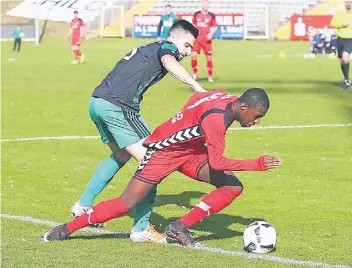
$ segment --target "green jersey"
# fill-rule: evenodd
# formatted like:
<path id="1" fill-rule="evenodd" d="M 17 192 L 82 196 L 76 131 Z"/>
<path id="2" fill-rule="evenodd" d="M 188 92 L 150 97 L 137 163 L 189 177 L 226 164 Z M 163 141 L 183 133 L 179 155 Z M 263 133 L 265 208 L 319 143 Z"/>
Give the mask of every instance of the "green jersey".
<path id="1" fill-rule="evenodd" d="M 23 30 L 21 29 L 17 29 L 17 28 L 13 30 L 12 35 L 14 38 L 15 39 L 21 39 L 23 34 Z"/>
<path id="2" fill-rule="evenodd" d="M 119 61 L 113 69 L 95 90 L 92 97 L 102 98 L 116 105 L 133 110 L 138 111 L 140 110 L 140 103 L 143 99 L 143 95 L 147 90 L 150 87 L 161 80 L 168 72 L 161 62 L 161 58 L 165 55 L 170 55 L 179 61 L 179 52 L 175 44 L 165 41 L 160 41 L 137 47 Z"/>
<path id="3" fill-rule="evenodd" d="M 162 15 L 160 21 L 158 28 L 158 36 L 162 38 L 162 39 L 166 39 L 166 38 L 171 27 L 178 19 L 178 18 L 174 13 L 170 13 L 170 15 Z M 161 30 L 162 27 L 162 32 Z"/>

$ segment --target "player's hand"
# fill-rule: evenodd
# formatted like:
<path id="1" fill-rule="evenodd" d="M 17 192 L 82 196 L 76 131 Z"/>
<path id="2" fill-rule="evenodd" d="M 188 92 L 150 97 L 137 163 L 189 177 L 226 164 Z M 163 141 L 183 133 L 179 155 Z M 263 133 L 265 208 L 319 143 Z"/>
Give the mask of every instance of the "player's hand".
<path id="1" fill-rule="evenodd" d="M 281 159 L 277 158 L 279 157 L 268 155 L 262 155 L 262 156 L 258 158 L 258 163 L 260 167 L 260 170 L 266 170 L 278 168 L 282 165 Z"/>
<path id="2" fill-rule="evenodd" d="M 212 38 L 212 34 L 208 33 L 210 34 L 206 34 L 208 35 L 206 36 L 208 40 L 211 40 Z"/>

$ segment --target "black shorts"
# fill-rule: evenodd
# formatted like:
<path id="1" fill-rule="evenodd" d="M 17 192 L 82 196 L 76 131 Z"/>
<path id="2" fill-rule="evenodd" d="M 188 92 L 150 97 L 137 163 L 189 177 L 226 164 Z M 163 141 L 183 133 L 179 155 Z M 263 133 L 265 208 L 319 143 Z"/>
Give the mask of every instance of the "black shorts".
<path id="1" fill-rule="evenodd" d="M 342 59 L 342 54 L 343 52 L 352 53 L 352 38 L 342 38 L 338 37 L 337 40 L 337 42 L 338 58 Z"/>

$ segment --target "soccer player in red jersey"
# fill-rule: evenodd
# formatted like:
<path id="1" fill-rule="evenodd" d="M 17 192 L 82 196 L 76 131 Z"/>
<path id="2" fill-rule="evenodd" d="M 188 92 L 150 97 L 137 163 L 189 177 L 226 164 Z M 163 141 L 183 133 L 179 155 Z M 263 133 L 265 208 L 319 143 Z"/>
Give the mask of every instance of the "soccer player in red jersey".
<path id="1" fill-rule="evenodd" d="M 213 73 L 213 69 L 212 52 L 213 51 L 212 44 L 212 38 L 217 29 L 217 25 L 214 14 L 208 11 L 208 0 L 203 0 L 203 6 L 202 11 L 199 11 L 194 14 L 192 22 L 199 30 L 199 34 L 194 47 L 192 51 L 191 57 L 191 61 L 193 72 L 193 76 L 195 80 L 198 78 L 198 65 L 197 56 L 200 52 L 202 48 L 207 59 L 208 81 L 210 82 L 214 82 L 212 77 Z"/>
<path id="2" fill-rule="evenodd" d="M 85 55 L 81 53 L 80 49 L 81 41 L 83 36 L 87 39 L 86 33 L 83 20 L 79 18 L 78 17 L 78 12 L 74 10 L 74 17 L 71 22 L 69 31 L 65 38 L 66 39 L 71 35 L 72 35 L 71 42 L 71 47 L 75 57 L 74 61 L 70 63 L 73 64 L 83 63 L 85 58 Z"/>
<path id="3" fill-rule="evenodd" d="M 204 93 L 196 93 L 191 97 L 182 110 L 169 120 L 156 128 L 152 134 L 144 141 L 143 145 L 148 148 L 144 158 L 133 177 L 120 197 L 99 203 L 84 214 L 66 224 L 60 225 L 42 235 L 41 240 L 45 242 L 64 239 L 77 230 L 92 224 L 102 223 L 126 213 L 142 200 L 150 191 L 166 177 L 174 171 L 178 171 L 193 179 L 208 183 L 217 188 L 204 196 L 200 202 L 189 212 L 184 216 L 168 225 L 165 232 L 170 240 L 178 240 L 183 246 L 197 247 L 199 244 L 193 240 L 188 228 L 201 221 L 208 216 L 221 211 L 235 200 L 243 192 L 243 186 L 239 179 L 231 171 L 262 171 L 280 167 L 281 163 L 280 159 L 274 156 L 263 155 L 256 159 L 239 160 L 226 158 L 224 155 L 226 131 L 234 121 L 238 121 L 242 127 L 249 127 L 259 123 L 260 119 L 265 115 L 269 107 L 269 99 L 264 90 L 259 88 L 252 88 L 245 91 L 243 95 L 238 98 L 221 90 Z"/>

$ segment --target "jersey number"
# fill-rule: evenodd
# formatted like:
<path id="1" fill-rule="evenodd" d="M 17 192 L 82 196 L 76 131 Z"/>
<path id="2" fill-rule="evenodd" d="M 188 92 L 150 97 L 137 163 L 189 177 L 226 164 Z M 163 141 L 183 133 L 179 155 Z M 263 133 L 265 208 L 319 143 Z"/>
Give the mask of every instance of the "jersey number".
<path id="1" fill-rule="evenodd" d="M 171 123 L 175 123 L 177 121 L 181 120 L 183 117 L 183 111 L 182 111 L 178 113 L 172 118 Z"/>
<path id="2" fill-rule="evenodd" d="M 136 53 L 138 48 L 134 48 L 129 54 L 122 58 L 125 60 L 130 60 L 132 56 L 133 57 Z"/>
<path id="3" fill-rule="evenodd" d="M 220 97 L 222 99 L 227 99 L 232 97 L 232 95 L 231 94 L 223 95 L 223 93 L 219 93 L 219 92 L 209 96 L 205 97 L 199 100 L 192 105 L 191 105 L 186 108 L 187 110 L 192 109 L 205 102 L 211 101 L 219 98 Z M 183 110 L 178 113 L 172 118 L 171 123 L 175 123 L 175 122 L 180 120 L 183 119 L 183 111 L 185 110 Z M 222 95 L 224 96 L 221 96 Z"/>

